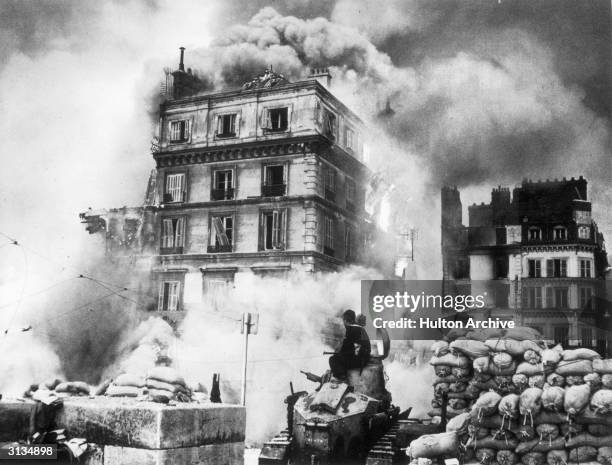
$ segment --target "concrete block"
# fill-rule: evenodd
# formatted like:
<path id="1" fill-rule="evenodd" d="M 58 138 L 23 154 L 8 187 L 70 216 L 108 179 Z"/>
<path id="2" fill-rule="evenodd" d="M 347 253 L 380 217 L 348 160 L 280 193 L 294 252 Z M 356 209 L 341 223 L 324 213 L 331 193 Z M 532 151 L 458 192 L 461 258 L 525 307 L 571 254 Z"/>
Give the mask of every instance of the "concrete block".
<path id="1" fill-rule="evenodd" d="M 56 420 L 58 427 L 66 428 L 70 437 L 84 437 L 90 442 L 99 444 L 150 449 L 162 449 L 184 447 L 194 447 L 202 445 L 244 441 L 246 411 L 241 405 L 182 403 L 172 406 L 149 402 L 138 401 L 133 399 L 100 397 L 95 398 L 73 397 L 64 399 L 64 405 L 58 414 Z"/>
<path id="2" fill-rule="evenodd" d="M 18 441 L 27 437 L 29 431 L 30 417 L 35 408 L 35 403 L 31 401 L 26 401 L 22 402 L 14 400 L 0 400 L 0 442 Z"/>
<path id="3" fill-rule="evenodd" d="M 191 447 L 168 449 L 160 449 L 154 450 L 112 446 L 104 446 L 104 465 L 242 465 L 244 460 L 244 445 L 241 441 L 232 443 L 213 444 L 196 447 Z"/>

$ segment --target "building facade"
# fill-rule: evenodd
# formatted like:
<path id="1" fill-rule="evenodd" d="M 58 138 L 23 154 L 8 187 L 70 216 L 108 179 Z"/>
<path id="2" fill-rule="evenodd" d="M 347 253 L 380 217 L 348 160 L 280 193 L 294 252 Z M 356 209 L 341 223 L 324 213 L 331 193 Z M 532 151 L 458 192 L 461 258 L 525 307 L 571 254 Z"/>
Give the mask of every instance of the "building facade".
<path id="1" fill-rule="evenodd" d="M 80 216 L 90 232 L 103 231 L 117 251 L 122 248 L 132 256 L 152 257 L 152 279 L 158 295 L 157 310 L 170 313 L 182 310 L 191 301 L 197 302 L 200 296 L 232 284 L 237 273 L 250 272 L 264 276 L 284 277 L 292 270 L 312 272 L 331 271 L 362 260 L 366 230 L 365 188 L 370 173 L 363 162 L 362 121 L 329 91 L 330 74 L 324 69 L 313 70 L 313 75 L 304 81 L 290 83 L 281 75 L 268 70 L 237 90 L 215 93 L 203 93 L 198 90 L 199 80 L 189 71 L 185 73 L 181 55 L 181 64 L 167 82 L 165 99 L 160 106 L 158 133 L 152 151 L 156 166 L 148 186 L 145 205 L 138 209 L 128 209 L 131 215 L 121 215 L 122 209 L 85 213 Z M 135 248 L 123 245 L 125 227 L 136 227 L 139 238 L 131 240 Z M 141 219 L 137 226 L 126 224 L 139 214 Z M 115 221 L 113 234 L 109 221 Z"/>
<path id="2" fill-rule="evenodd" d="M 591 347 L 601 350 L 605 339 L 602 329 L 607 327 L 609 315 L 605 297 L 605 277 L 608 264 L 603 237 L 591 215 L 591 204 L 587 199 L 587 181 L 581 177 L 561 180 L 534 182 L 525 180 L 511 192 L 509 188 L 499 187 L 492 190 L 490 203 L 474 204 L 468 208 L 469 226 L 462 225 L 462 207 L 459 190 L 445 186 L 442 191 L 442 236 L 443 278 L 446 283 L 469 286 L 472 292 L 486 292 L 489 297 L 486 315 L 514 319 L 517 324 L 537 328 L 547 339 L 569 346 Z"/>

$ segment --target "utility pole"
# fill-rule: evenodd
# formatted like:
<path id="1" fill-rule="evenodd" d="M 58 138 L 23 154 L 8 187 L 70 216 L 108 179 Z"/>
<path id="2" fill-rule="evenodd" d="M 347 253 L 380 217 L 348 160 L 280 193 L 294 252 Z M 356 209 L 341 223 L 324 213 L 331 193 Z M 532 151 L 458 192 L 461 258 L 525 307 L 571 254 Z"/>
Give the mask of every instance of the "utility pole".
<path id="1" fill-rule="evenodd" d="M 414 241 L 419 238 L 418 237 L 418 229 L 414 228 L 410 228 L 408 231 L 397 234 L 401 237 L 405 237 L 410 240 L 411 244 L 411 261 L 414 261 Z"/>
<path id="2" fill-rule="evenodd" d="M 241 332 L 243 335 L 243 352 L 242 375 L 242 384 L 241 403 L 244 407 L 246 403 L 246 392 L 247 372 L 248 350 L 248 338 L 249 334 L 257 334 L 259 314 L 255 313 L 253 314 L 244 312 L 242 320 Z"/>

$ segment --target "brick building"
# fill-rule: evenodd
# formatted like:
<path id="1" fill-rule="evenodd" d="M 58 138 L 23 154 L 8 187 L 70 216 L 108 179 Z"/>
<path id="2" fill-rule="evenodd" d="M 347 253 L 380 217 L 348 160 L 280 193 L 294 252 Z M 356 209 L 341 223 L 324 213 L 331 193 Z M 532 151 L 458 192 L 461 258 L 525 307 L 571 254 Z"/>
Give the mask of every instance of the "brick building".
<path id="1" fill-rule="evenodd" d="M 152 281 L 158 293 L 157 310 L 173 313 L 200 296 L 231 284 L 236 274 L 245 271 L 267 276 L 285 276 L 290 270 L 331 271 L 362 260 L 367 220 L 365 209 L 365 186 L 370 173 L 363 162 L 362 121 L 329 91 L 330 75 L 326 69 L 315 69 L 309 78 L 299 82 L 290 82 L 270 69 L 238 89 L 215 93 L 201 92 L 202 84 L 190 70 L 184 71 L 182 51 L 179 69 L 169 75 L 165 87 L 166 97 L 160 106 L 158 134 L 152 151 L 156 166 L 148 186 L 145 205 L 139 208 L 86 212 L 80 216 L 90 232 L 106 232 L 108 249 L 138 259 L 152 257 Z M 126 229 L 135 229 L 127 243 Z"/>
<path id="2" fill-rule="evenodd" d="M 525 180 L 511 192 L 508 188 L 500 187 L 493 189 L 490 203 L 474 204 L 468 208 L 469 226 L 462 225 L 462 207 L 459 190 L 445 186 L 442 191 L 442 233 L 443 279 L 448 283 L 470 286 L 472 292 L 486 292 L 491 297 L 485 315 L 512 318 L 519 324 L 537 328 L 550 340 L 569 346 L 595 347 L 601 350 L 604 338 L 600 330 L 609 324 L 605 293 L 605 276 L 608 264 L 604 246 L 604 239 L 591 215 L 591 204 L 587 199 L 587 180 L 581 178 L 535 182 Z"/>

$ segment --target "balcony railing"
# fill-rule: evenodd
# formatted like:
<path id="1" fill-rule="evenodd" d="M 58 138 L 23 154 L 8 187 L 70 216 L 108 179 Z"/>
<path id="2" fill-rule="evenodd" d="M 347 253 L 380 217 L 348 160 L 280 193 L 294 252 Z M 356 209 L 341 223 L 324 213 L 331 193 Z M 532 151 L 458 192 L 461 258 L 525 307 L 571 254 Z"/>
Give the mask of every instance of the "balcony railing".
<path id="1" fill-rule="evenodd" d="M 234 191 L 233 187 L 228 189 L 212 189 L 211 192 L 211 200 L 215 201 L 222 200 L 230 200 L 234 199 Z"/>
<path id="2" fill-rule="evenodd" d="M 227 253 L 232 252 L 232 246 L 231 244 L 227 245 L 222 245 L 219 244 L 215 245 L 209 245 L 207 248 L 207 253 Z"/>
<path id="3" fill-rule="evenodd" d="M 183 247 L 181 246 L 179 247 L 161 247 L 160 250 L 160 254 L 162 255 L 179 254 L 183 254 Z"/>
<path id="4" fill-rule="evenodd" d="M 261 188 L 262 190 L 262 196 L 266 197 L 279 196 L 284 196 L 286 192 L 286 184 L 262 184 Z"/>

